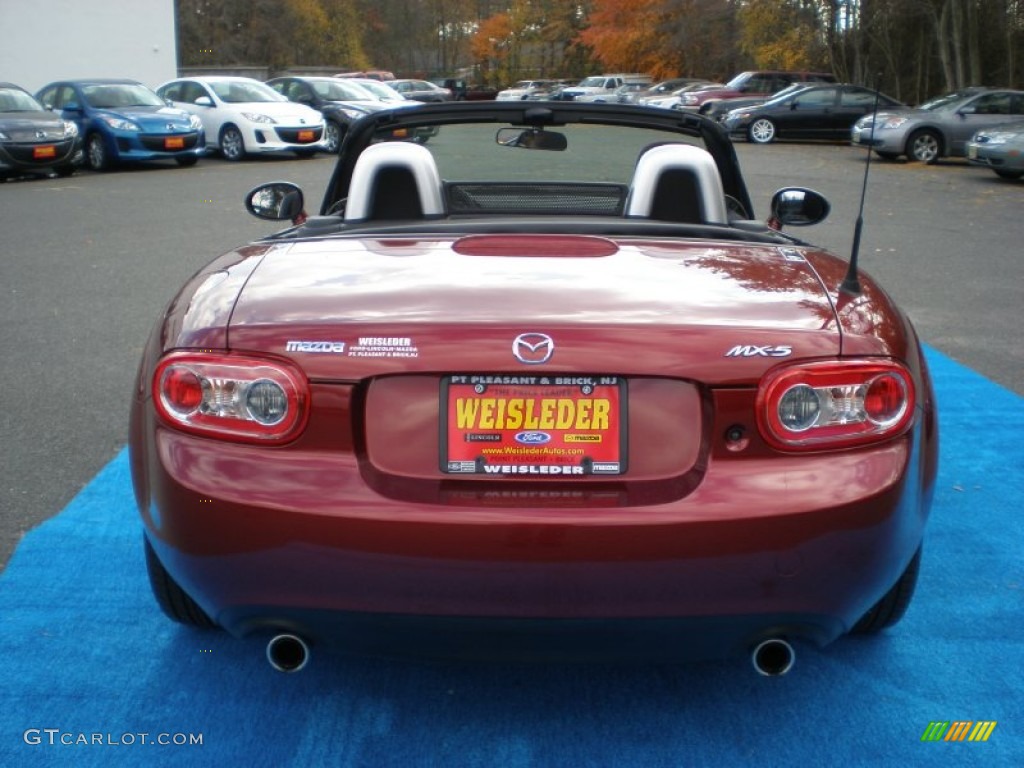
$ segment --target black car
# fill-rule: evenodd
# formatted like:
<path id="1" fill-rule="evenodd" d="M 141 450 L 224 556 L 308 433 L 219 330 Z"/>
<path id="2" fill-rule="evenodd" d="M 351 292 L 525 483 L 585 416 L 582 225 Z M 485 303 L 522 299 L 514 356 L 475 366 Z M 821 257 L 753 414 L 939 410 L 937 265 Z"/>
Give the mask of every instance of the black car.
<path id="1" fill-rule="evenodd" d="M 286 76 L 266 81 L 268 85 L 291 101 L 304 104 L 318 110 L 324 115 L 326 122 L 325 138 L 328 152 L 337 153 L 350 124 L 364 115 L 390 107 L 354 81 L 338 77 Z"/>
<path id="2" fill-rule="evenodd" d="M 75 123 L 46 110 L 30 93 L 13 83 L 0 82 L 0 181 L 19 174 L 46 174 L 55 173 L 61 176 L 70 175 L 83 160 L 81 136 Z"/>
<path id="3" fill-rule="evenodd" d="M 775 93 L 760 97 L 724 99 L 707 103 L 700 113 L 718 122 L 722 122 L 729 113 L 735 110 L 753 108 L 761 105 L 770 100 L 783 97 L 813 86 L 813 84 L 805 82 L 796 82 Z"/>
<path id="4" fill-rule="evenodd" d="M 798 139 L 848 139 L 851 127 L 856 121 L 876 108 L 890 108 L 903 106 L 899 101 L 862 86 L 843 84 L 825 84 L 812 86 L 779 94 L 759 105 L 738 108 L 728 113 L 721 122 L 731 134 L 744 136 L 753 143 L 766 144 L 779 138 Z"/>
<path id="5" fill-rule="evenodd" d="M 428 103 L 441 102 L 454 100 L 453 94 L 451 90 L 428 81 L 412 79 L 399 79 L 387 83 L 393 88 L 400 93 L 407 99 Z"/>
<path id="6" fill-rule="evenodd" d="M 429 81 L 438 87 L 448 89 L 452 95 L 452 100 L 461 101 L 467 100 L 467 96 L 469 89 L 467 82 L 463 79 L 455 78 L 434 78 Z"/>
<path id="7" fill-rule="evenodd" d="M 466 80 L 458 78 L 436 78 L 429 81 L 435 85 L 449 90 L 452 95 L 452 100 L 461 101 L 472 101 L 495 100 L 499 89 L 490 86 L 478 84 L 477 85 L 469 84 Z"/>

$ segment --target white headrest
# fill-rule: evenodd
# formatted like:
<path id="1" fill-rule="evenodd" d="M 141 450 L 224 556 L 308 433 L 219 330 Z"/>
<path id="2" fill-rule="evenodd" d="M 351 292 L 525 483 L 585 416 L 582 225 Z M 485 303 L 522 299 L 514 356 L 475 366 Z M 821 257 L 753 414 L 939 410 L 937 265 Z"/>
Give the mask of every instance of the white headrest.
<path id="1" fill-rule="evenodd" d="M 380 171 L 390 168 L 405 168 L 410 172 L 415 182 L 423 214 L 427 217 L 444 215 L 443 188 L 438 169 L 429 150 L 417 143 L 402 141 L 387 141 L 368 146 L 359 156 L 354 167 L 345 208 L 345 221 L 358 221 L 368 219 L 375 208 L 373 196 L 377 194 L 376 177 Z"/>
<path id="2" fill-rule="evenodd" d="M 626 208 L 626 217 L 649 217 L 654 207 L 655 196 L 661 176 L 668 170 L 691 170 L 698 187 L 698 192 L 703 210 L 700 217 L 704 223 L 727 224 L 728 218 L 723 185 L 713 158 L 707 150 L 688 144 L 665 144 L 652 147 L 640 156 L 634 173 Z"/>

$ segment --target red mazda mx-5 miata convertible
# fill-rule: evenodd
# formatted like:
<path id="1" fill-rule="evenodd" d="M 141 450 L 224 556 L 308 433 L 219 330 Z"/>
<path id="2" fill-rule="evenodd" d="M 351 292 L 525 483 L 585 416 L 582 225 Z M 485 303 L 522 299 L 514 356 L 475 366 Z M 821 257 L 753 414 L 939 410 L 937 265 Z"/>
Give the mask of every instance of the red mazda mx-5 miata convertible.
<path id="1" fill-rule="evenodd" d="M 793 641 L 824 645 L 847 632 L 873 633 L 899 621 L 913 593 L 937 466 L 938 434 L 933 394 L 919 342 L 906 315 L 875 282 L 834 255 L 780 230 L 823 220 L 830 206 L 812 190 L 788 187 L 773 195 L 769 225 L 756 219 L 731 145 L 720 127 L 701 117 L 631 106 L 520 102 L 443 104 L 366 116 L 348 134 L 318 215 L 308 215 L 300 188 L 282 181 L 257 187 L 246 201 L 251 213 L 293 226 L 213 260 L 173 297 L 145 348 L 131 410 L 131 461 L 151 584 L 162 610 L 179 622 L 268 637 L 268 657 L 278 669 L 301 669 L 311 644 L 332 642 L 361 652 L 696 658 L 749 654 L 760 673 L 781 675 L 793 664 Z"/>

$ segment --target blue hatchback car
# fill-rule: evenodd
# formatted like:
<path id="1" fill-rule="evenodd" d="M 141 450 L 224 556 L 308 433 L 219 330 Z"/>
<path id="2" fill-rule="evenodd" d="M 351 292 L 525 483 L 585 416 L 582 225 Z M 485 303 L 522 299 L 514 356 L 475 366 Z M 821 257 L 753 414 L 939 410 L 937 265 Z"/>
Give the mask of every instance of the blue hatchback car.
<path id="1" fill-rule="evenodd" d="M 153 91 L 137 81 L 125 79 L 97 79 L 53 82 L 37 92 L 37 99 L 48 109 L 60 112 L 64 118 L 75 122 L 84 138 L 86 163 L 92 170 L 105 170 L 118 163 L 172 159 L 182 166 L 193 165 L 206 151 L 205 135 L 201 121 L 183 110 L 170 106 Z"/>

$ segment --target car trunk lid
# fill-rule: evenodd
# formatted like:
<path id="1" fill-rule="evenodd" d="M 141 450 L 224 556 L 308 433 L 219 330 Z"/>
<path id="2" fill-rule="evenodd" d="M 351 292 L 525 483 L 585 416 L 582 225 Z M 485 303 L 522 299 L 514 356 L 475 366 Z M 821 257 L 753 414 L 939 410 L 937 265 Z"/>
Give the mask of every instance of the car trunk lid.
<path id="1" fill-rule="evenodd" d="M 513 355 L 513 340 L 526 332 L 551 336 L 556 350 L 543 367 L 553 371 L 593 371 L 637 375 L 675 376 L 712 384 L 735 384 L 753 381 L 781 358 L 838 355 L 840 340 L 833 305 L 800 248 L 741 243 L 677 243 L 653 240 L 618 240 L 581 236 L 505 235 L 461 238 L 333 239 L 301 242 L 271 249 L 247 282 L 232 313 L 228 335 L 231 348 L 279 354 L 294 359 L 311 378 L 355 381 L 379 375 L 416 372 L 515 371 L 529 367 Z"/>

